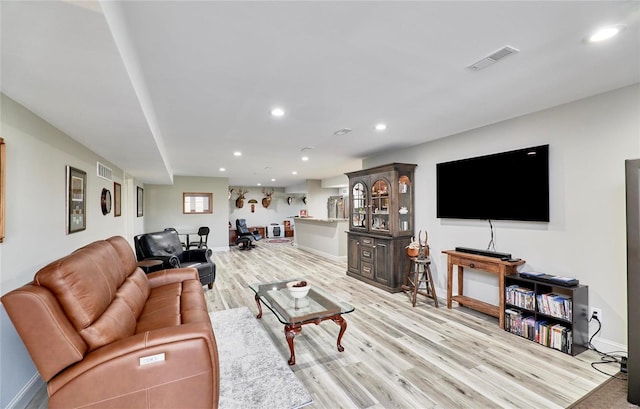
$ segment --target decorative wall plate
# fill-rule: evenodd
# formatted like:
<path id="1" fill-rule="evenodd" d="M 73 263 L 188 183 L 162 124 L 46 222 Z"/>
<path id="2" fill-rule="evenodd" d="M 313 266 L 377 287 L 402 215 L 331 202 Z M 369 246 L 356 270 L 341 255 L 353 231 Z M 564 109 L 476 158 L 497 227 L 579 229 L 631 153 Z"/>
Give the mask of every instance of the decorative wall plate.
<path id="1" fill-rule="evenodd" d="M 101 208 L 103 215 L 108 215 L 111 211 L 112 203 L 112 199 L 110 190 L 106 188 L 103 188 L 101 194 Z"/>

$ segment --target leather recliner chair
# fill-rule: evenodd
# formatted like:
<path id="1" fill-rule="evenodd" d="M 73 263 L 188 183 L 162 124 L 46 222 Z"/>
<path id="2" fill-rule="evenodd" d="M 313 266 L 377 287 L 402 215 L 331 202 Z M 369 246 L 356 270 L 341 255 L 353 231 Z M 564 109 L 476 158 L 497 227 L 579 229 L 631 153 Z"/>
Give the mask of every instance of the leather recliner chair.
<path id="1" fill-rule="evenodd" d="M 210 257 L 212 253 L 212 249 L 196 249 L 184 250 L 179 238 L 178 233 L 174 230 L 165 230 L 165 231 L 141 234 L 134 237 L 135 250 L 138 261 L 147 260 L 159 260 L 163 262 L 162 268 L 181 268 L 192 267 L 197 269 L 201 283 L 211 289 L 215 280 L 216 266 Z"/>
<path id="2" fill-rule="evenodd" d="M 241 250 L 251 249 L 255 246 L 253 242 L 263 239 L 262 238 L 258 231 L 250 232 L 247 226 L 245 219 L 236 219 L 236 227 L 238 236 L 236 240 L 236 244 L 239 245 Z"/>

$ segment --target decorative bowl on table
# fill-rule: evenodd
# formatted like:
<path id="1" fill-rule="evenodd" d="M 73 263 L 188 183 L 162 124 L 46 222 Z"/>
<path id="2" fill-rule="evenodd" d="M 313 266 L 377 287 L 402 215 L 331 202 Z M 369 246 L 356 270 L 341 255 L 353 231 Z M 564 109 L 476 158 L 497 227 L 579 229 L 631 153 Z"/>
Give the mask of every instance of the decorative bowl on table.
<path id="1" fill-rule="evenodd" d="M 290 293 L 293 298 L 303 298 L 308 294 L 310 287 L 309 283 L 306 281 L 294 281 L 287 283 L 287 287 Z"/>

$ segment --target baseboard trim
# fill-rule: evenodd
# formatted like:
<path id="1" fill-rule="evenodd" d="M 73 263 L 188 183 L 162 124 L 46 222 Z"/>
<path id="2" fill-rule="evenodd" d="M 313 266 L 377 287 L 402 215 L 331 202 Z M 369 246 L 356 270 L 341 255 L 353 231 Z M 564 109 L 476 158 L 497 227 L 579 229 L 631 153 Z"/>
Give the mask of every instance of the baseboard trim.
<path id="1" fill-rule="evenodd" d="M 299 249 L 328 259 L 333 261 L 342 262 L 346 262 L 347 260 L 347 256 L 337 256 L 327 253 L 311 248 L 297 244 L 294 243 L 294 247 L 295 246 Z"/>
<path id="2" fill-rule="evenodd" d="M 610 340 L 606 339 L 601 339 L 597 337 L 592 340 L 592 343 L 595 347 L 599 351 L 603 353 L 613 353 L 617 355 L 623 354 L 627 355 L 628 348 L 627 345 L 620 344 Z M 591 337 L 594 334 L 590 334 Z"/>
<path id="3" fill-rule="evenodd" d="M 230 251 L 230 247 L 228 246 L 224 246 L 220 247 L 210 247 L 210 248 L 212 251 L 213 252 Z"/>
<path id="4" fill-rule="evenodd" d="M 33 398 L 45 385 L 44 381 L 41 378 L 37 372 L 36 372 L 32 378 L 27 382 L 14 398 L 10 401 L 6 407 L 6 409 L 21 409 L 26 408 L 29 403 Z"/>

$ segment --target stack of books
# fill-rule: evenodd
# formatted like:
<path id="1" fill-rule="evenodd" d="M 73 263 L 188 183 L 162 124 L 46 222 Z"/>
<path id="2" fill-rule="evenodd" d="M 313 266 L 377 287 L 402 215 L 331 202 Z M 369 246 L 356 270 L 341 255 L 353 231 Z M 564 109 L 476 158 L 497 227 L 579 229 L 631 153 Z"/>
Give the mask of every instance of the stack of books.
<path id="1" fill-rule="evenodd" d="M 506 288 L 506 302 L 512 305 L 527 309 L 534 311 L 535 309 L 535 292 L 531 289 L 525 287 L 521 287 L 517 285 L 511 285 Z"/>
<path id="2" fill-rule="evenodd" d="M 566 327 L 560 324 L 555 324 L 544 321 L 536 321 L 533 316 L 524 315 L 521 311 L 515 309 L 507 308 L 505 311 L 505 330 L 543 345 L 571 354 L 572 338 L 572 332 Z"/>
<path id="3" fill-rule="evenodd" d="M 570 321 L 572 320 L 572 300 L 569 296 L 553 293 L 549 293 L 547 294 L 543 294 L 537 295 L 537 300 L 538 312 L 555 317 Z"/>
<path id="4" fill-rule="evenodd" d="M 572 331 L 560 324 L 552 324 L 545 321 L 539 321 L 537 324 L 537 342 L 541 344 L 561 351 L 567 353 L 571 354 L 572 336 Z"/>

